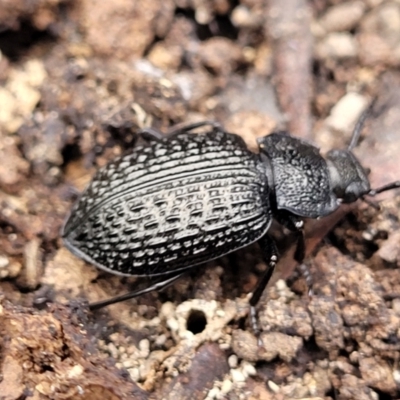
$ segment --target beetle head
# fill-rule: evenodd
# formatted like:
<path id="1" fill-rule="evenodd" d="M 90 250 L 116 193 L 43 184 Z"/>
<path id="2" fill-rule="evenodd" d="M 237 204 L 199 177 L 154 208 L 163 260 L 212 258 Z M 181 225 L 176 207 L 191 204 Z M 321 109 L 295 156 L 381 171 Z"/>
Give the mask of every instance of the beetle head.
<path id="1" fill-rule="evenodd" d="M 351 203 L 369 193 L 371 189 L 366 170 L 361 165 L 350 150 L 332 150 L 327 153 L 326 157 L 333 191 L 337 197 L 345 203 Z"/>
<path id="2" fill-rule="evenodd" d="M 371 113 L 377 99 L 375 98 L 361 115 L 356 125 L 349 145 L 347 150 L 331 150 L 326 156 L 332 188 L 335 195 L 345 203 L 350 203 L 355 201 L 360 198 L 364 199 L 364 195 L 375 196 L 380 193 L 390 190 L 400 188 L 400 181 L 395 181 L 375 189 L 371 189 L 367 171 L 361 165 L 352 152 L 353 148 L 356 146 L 360 136 L 362 128 L 366 119 Z"/>

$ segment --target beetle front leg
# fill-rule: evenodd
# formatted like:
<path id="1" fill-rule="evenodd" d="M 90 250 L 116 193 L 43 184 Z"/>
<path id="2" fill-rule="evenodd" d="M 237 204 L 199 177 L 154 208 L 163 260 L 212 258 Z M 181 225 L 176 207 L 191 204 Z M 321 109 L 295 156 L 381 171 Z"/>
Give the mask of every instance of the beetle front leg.
<path id="1" fill-rule="evenodd" d="M 260 335 L 260 330 L 258 325 L 256 307 L 263 293 L 273 274 L 276 265 L 278 261 L 278 251 L 276 247 L 275 242 L 268 235 L 264 235 L 258 242 L 263 255 L 263 257 L 267 265 L 267 269 L 259 279 L 256 287 L 252 294 L 249 302 L 250 306 L 250 316 L 251 320 L 252 328 L 257 337 Z"/>

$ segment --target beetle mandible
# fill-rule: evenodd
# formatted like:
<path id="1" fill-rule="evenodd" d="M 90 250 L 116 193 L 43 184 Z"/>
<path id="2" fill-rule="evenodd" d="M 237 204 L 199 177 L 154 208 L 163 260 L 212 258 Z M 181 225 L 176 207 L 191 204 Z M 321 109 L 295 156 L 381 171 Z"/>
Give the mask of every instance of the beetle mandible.
<path id="1" fill-rule="evenodd" d="M 276 132 L 258 139 L 259 153 L 250 152 L 241 137 L 227 132 L 217 123 L 203 122 L 177 129 L 166 137 L 152 128 L 139 132 L 147 143 L 136 147 L 128 154 L 118 157 L 99 170 L 74 206 L 62 230 L 64 244 L 75 255 L 111 273 L 130 276 L 157 276 L 158 281 L 146 289 L 90 304 L 92 310 L 169 285 L 180 277 L 190 268 L 222 256 L 257 241 L 268 267 L 259 280 L 250 300 L 251 316 L 255 322 L 255 307 L 271 277 L 278 259 L 277 247 L 267 233 L 273 219 L 297 234 L 297 244 L 294 258 L 301 263 L 305 253 L 303 230 L 303 218 L 320 218 L 332 213 L 343 203 L 350 203 L 366 196 L 373 196 L 384 191 L 400 187 L 400 180 L 376 189 L 371 189 L 367 174 L 352 152 L 358 140 L 362 126 L 369 110 L 360 117 L 348 148 L 344 150 L 331 150 L 323 158 L 315 146 L 303 140 L 291 136 L 285 132 Z M 192 131 L 201 126 L 210 126 L 206 133 L 196 134 Z"/>

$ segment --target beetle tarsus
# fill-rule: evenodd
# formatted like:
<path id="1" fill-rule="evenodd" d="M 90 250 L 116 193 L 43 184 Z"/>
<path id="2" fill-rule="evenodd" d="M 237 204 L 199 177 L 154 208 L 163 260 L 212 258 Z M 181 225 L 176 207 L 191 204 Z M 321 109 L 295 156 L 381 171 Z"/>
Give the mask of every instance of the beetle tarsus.
<path id="1" fill-rule="evenodd" d="M 313 295 L 313 279 L 312 274 L 308 265 L 304 263 L 300 263 L 298 267 L 300 271 L 300 272 L 305 280 L 308 291 L 308 296 L 311 298 Z"/>

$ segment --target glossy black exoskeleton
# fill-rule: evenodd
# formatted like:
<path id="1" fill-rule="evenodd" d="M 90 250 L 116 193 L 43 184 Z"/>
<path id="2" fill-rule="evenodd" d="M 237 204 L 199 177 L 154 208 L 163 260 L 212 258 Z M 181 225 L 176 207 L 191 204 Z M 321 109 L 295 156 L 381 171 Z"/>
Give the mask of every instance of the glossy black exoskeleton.
<path id="1" fill-rule="evenodd" d="M 261 278 L 250 300 L 252 312 L 272 274 L 278 258 L 275 244 L 267 234 L 273 218 L 297 235 L 296 261 L 302 262 L 304 255 L 303 218 L 320 218 L 332 213 L 343 203 L 349 203 L 400 186 L 400 182 L 395 182 L 375 190 L 371 190 L 367 174 L 351 151 L 359 135 L 364 115 L 354 133 L 352 142 L 347 150 L 331 150 L 324 159 L 316 147 L 305 141 L 293 137 L 282 131 L 258 139 L 259 154 L 251 152 L 239 136 L 224 131 L 219 125 L 206 122 L 192 125 L 175 131 L 166 137 L 151 129 L 140 132 L 147 141 L 146 145 L 136 147 L 131 153 L 117 158 L 99 170 L 74 207 L 64 226 L 62 234 L 65 244 L 74 254 L 99 267 L 115 274 L 141 276 L 159 276 L 158 281 L 149 288 L 90 305 L 93 309 L 132 297 L 167 285 L 175 281 L 189 268 L 227 254 L 257 241 L 269 268 Z M 206 133 L 196 134 L 191 131 L 202 125 L 211 126 Z"/>

